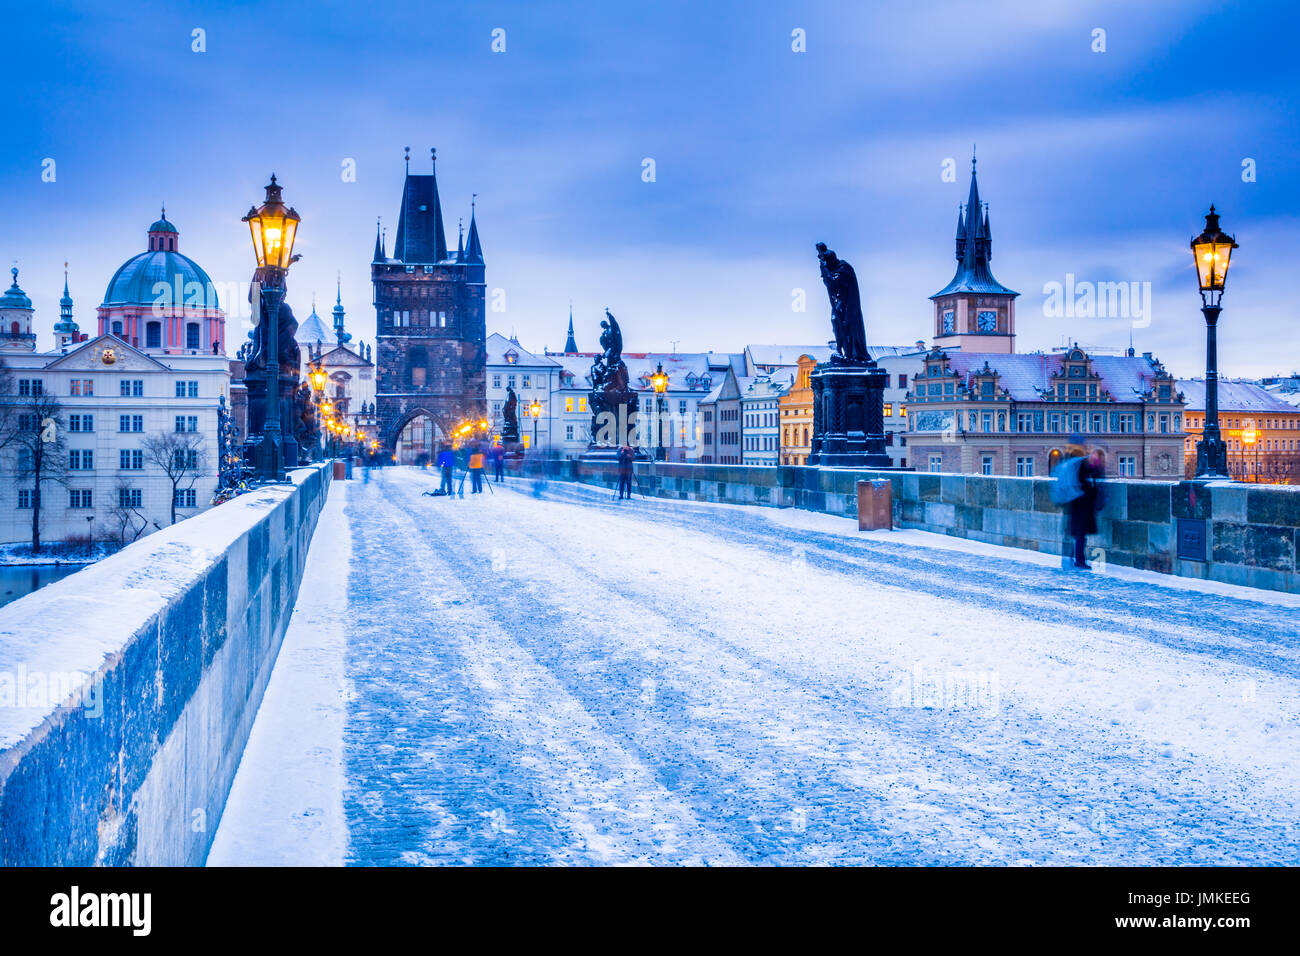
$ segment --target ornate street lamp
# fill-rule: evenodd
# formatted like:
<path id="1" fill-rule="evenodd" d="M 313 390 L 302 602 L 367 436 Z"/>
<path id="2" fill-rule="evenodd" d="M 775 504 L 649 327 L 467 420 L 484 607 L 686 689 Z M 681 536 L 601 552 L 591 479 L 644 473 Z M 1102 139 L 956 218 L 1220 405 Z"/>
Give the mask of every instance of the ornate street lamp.
<path id="1" fill-rule="evenodd" d="M 655 459 L 661 461 L 666 459 L 666 449 L 662 441 L 662 426 L 663 416 L 666 411 L 666 401 L 664 395 L 668 385 L 668 376 L 664 371 L 660 361 L 651 379 L 656 396 L 655 444 L 656 442 Z"/>
<path id="2" fill-rule="evenodd" d="M 264 331 L 261 340 L 266 379 L 266 408 L 262 434 L 256 448 L 257 471 L 264 480 L 278 481 L 284 478 L 286 443 L 281 434 L 281 408 L 278 327 L 279 309 L 284 293 L 284 281 L 287 270 L 299 257 L 292 252 L 300 217 L 294 210 L 283 203 L 279 186 L 273 173 L 262 206 L 250 209 L 242 221 L 249 223 L 258 268 L 253 285 L 259 296 Z"/>
<path id="3" fill-rule="evenodd" d="M 1211 479 L 1227 477 L 1227 446 L 1222 440 L 1218 417 L 1217 388 L 1218 380 L 1216 331 L 1232 250 L 1238 247 L 1233 237 L 1223 233 L 1219 226 L 1219 217 L 1211 205 L 1202 234 L 1191 241 L 1197 272 L 1207 330 L 1206 379 L 1206 417 L 1202 440 L 1197 443 L 1197 478 Z"/>
<path id="4" fill-rule="evenodd" d="M 538 420 L 542 411 L 542 406 L 539 400 L 534 399 L 529 407 L 529 413 L 534 420 L 533 439 L 533 450 L 537 451 L 537 444 Z"/>

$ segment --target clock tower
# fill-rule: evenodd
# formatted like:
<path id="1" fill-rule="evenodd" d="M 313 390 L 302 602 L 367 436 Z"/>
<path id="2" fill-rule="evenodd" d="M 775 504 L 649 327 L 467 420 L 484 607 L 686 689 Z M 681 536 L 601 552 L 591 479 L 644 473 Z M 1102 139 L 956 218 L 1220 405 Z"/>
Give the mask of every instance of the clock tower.
<path id="1" fill-rule="evenodd" d="M 930 297 L 934 304 L 934 346 L 938 348 L 957 348 L 967 352 L 992 353 L 1014 353 L 1015 321 L 1015 300 L 1019 294 L 1000 284 L 991 273 L 991 235 L 987 205 L 980 202 L 974 160 L 972 157 L 972 172 L 968 201 L 959 211 L 955 251 L 958 265 L 954 277 L 944 289 Z"/>

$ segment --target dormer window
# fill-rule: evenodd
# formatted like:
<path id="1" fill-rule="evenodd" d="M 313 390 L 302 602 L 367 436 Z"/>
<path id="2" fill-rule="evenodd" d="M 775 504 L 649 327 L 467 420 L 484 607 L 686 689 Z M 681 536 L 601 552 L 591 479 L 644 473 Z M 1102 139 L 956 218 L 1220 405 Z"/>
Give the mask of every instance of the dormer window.
<path id="1" fill-rule="evenodd" d="M 516 364 L 518 357 L 518 353 L 512 349 L 505 353 L 505 359 L 508 364 Z"/>

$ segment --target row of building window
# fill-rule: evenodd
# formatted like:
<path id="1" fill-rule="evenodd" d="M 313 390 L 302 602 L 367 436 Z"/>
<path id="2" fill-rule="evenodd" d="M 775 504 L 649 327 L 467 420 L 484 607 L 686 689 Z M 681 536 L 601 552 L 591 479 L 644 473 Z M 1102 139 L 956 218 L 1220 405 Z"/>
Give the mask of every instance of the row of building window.
<path id="1" fill-rule="evenodd" d="M 745 449 L 752 451 L 772 451 L 777 450 L 776 443 L 776 436 L 750 436 L 745 438 Z"/>
<path id="2" fill-rule="evenodd" d="M 143 505 L 143 495 L 140 488 L 118 488 L 118 507 L 140 509 Z M 69 489 L 69 509 L 92 509 L 94 505 L 93 491 L 89 489 Z M 195 489 L 176 489 L 174 497 L 176 506 L 180 508 L 197 508 L 197 495 Z M 19 489 L 17 495 L 17 508 L 22 509 L 30 509 L 34 508 L 33 493 L 32 489 Z"/>
<path id="3" fill-rule="evenodd" d="M 1221 428 L 1243 428 L 1254 427 L 1268 429 L 1300 429 L 1300 419 L 1276 419 L 1264 418 L 1259 420 L 1249 419 L 1226 418 L 1221 421 Z M 1195 418 L 1188 416 L 1188 427 L 1204 429 L 1204 417 Z"/>
<path id="4" fill-rule="evenodd" d="M 422 310 L 417 310 L 413 313 L 409 310 L 394 310 L 391 314 L 392 326 L 397 327 L 417 327 L 446 328 L 448 313 L 444 311 Z"/>
<path id="5" fill-rule="evenodd" d="M 1036 473 L 1036 456 L 1016 455 L 1016 468 L 1015 473 L 1017 477 L 1034 477 Z M 1122 455 L 1117 458 L 1118 476 L 1123 477 L 1133 477 L 1137 475 L 1136 456 Z M 995 474 L 995 455 L 985 453 L 981 458 L 981 475 L 991 476 Z M 936 473 L 943 471 L 943 455 L 929 455 L 929 472 Z"/>

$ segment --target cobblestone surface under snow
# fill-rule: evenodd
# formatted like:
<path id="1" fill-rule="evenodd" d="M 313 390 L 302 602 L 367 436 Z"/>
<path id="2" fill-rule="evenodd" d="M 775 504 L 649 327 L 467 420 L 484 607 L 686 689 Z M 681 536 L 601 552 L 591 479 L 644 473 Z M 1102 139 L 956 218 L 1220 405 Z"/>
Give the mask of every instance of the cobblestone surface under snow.
<path id="1" fill-rule="evenodd" d="M 1016 864 L 1297 863 L 1300 628 L 1295 597 L 1133 574 L 1086 575 L 986 546 L 960 547 L 917 533 L 861 535 L 844 519 L 793 512 L 648 500 L 619 502 L 600 488 L 552 483 L 536 497 L 522 480 L 459 501 L 422 496 L 435 485 L 433 472 L 386 468 L 349 484 L 346 512 L 352 538 L 345 667 L 348 703 L 343 738 L 348 861 L 361 864 L 736 863 Z"/>

